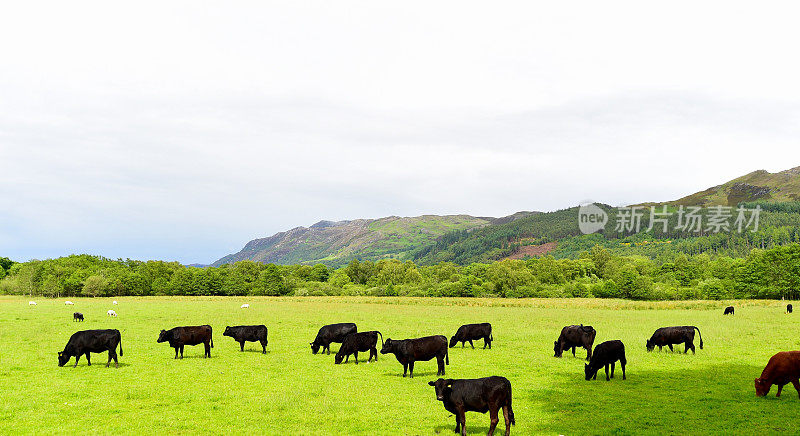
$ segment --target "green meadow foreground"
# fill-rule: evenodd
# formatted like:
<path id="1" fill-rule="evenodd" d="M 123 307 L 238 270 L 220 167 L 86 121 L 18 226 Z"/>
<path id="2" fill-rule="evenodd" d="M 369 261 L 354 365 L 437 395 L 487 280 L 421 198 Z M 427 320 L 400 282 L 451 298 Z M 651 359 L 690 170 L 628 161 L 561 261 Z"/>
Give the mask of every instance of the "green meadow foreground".
<path id="1" fill-rule="evenodd" d="M 402 378 L 402 367 L 392 355 L 380 355 L 378 363 L 333 365 L 333 355 L 311 355 L 309 344 L 322 324 L 355 321 L 360 331 L 378 329 L 385 338 L 399 339 L 439 334 L 449 337 L 464 323 L 492 322 L 494 342 L 490 351 L 478 340 L 475 349 L 452 348 L 446 378 L 473 378 L 499 374 L 511 380 L 516 423 L 511 434 L 694 433 L 733 433 L 796 432 L 800 399 L 790 384 L 777 399 L 774 386 L 767 398 L 756 398 L 753 382 L 774 352 L 800 349 L 800 313 L 784 315 L 785 301 L 763 301 L 651 303 L 593 299 L 541 300 L 312 297 L 302 298 L 261 298 L 192 297 L 117 298 L 119 305 L 112 306 L 111 299 L 73 299 L 75 306 L 64 306 L 64 300 L 33 299 L 39 304 L 30 308 L 28 298 L 4 297 L 0 299 L 0 433 L 108 433 L 363 434 L 451 434 L 456 420 L 441 406 L 427 382 L 436 379 L 436 360 L 417 363 L 414 379 Z M 583 381 L 584 350 L 554 359 L 553 344 L 564 324 L 591 324 L 597 331 L 596 343 L 620 338 L 626 344 L 628 380 L 605 381 L 602 369 L 596 381 Z M 57 355 L 75 330 L 113 328 L 121 330 L 123 352 L 119 368 L 105 368 L 106 354 L 93 354 L 90 368 L 82 358 L 77 368 L 57 366 Z M 173 348 L 155 342 L 161 328 L 208 323 L 215 329 L 212 359 L 202 359 L 203 345 L 185 348 L 186 359 L 173 361 Z M 700 328 L 705 347 L 695 355 L 645 350 L 645 342 L 657 327 L 694 324 Z M 250 342 L 242 353 L 233 339 L 221 336 L 225 325 L 264 324 L 269 328 L 268 354 L 262 355 L 258 344 Z M 467 434 L 486 434 L 490 416 L 473 412 L 466 415 Z M 735 316 L 721 315 L 727 303 L 737 306 Z M 72 311 L 83 312 L 85 323 L 72 322 Z M 120 316 L 111 319 L 105 313 L 113 308 Z M 504 432 L 502 417 L 496 435 Z M 247 301 L 250 309 L 239 309 Z"/>

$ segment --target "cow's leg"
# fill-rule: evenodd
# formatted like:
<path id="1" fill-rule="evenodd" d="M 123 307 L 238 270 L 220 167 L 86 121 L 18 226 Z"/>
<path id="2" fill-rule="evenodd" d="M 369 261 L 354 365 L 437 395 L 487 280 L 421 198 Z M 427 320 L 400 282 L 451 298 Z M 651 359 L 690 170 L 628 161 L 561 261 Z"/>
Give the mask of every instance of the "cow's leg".
<path id="1" fill-rule="evenodd" d="M 591 359 L 592 351 L 591 347 L 585 347 L 587 350 L 587 355 L 586 360 L 590 361 Z"/>
<path id="2" fill-rule="evenodd" d="M 242 352 L 244 351 L 244 347 L 245 343 L 246 342 L 242 341 L 240 343 L 240 351 Z"/>
<path id="3" fill-rule="evenodd" d="M 668 344 L 668 346 L 671 352 L 674 352 L 674 349 L 672 344 Z"/>
<path id="4" fill-rule="evenodd" d="M 610 381 L 609 374 L 609 364 L 605 364 L 605 370 L 607 381 Z"/>
<path id="5" fill-rule="evenodd" d="M 355 353 L 354 351 L 355 363 L 358 364 L 358 351 L 356 351 Z"/>
<path id="6" fill-rule="evenodd" d="M 110 353 L 114 352 L 113 353 L 111 357 L 113 358 L 115 363 L 115 367 L 118 368 L 118 358 L 117 354 L 115 350 L 110 350 Z M 107 366 L 108 368 L 108 365 Z"/>
<path id="7" fill-rule="evenodd" d="M 612 362 L 611 365 L 611 370 L 610 377 L 613 378 L 614 378 L 615 362 Z"/>
<path id="8" fill-rule="evenodd" d="M 349 356 L 351 355 L 347 354 L 346 356 L 345 363 L 348 363 L 349 361 Z"/>
<path id="9" fill-rule="evenodd" d="M 408 365 L 409 365 L 409 377 L 412 378 L 413 378 L 414 361 L 410 361 Z"/>
<path id="10" fill-rule="evenodd" d="M 90 353 L 88 352 L 84 353 L 86 354 L 87 366 L 91 366 L 90 357 Z"/>
<path id="11" fill-rule="evenodd" d="M 499 407 L 495 408 L 490 405 L 490 411 L 489 409 L 490 417 L 490 425 L 489 429 L 488 434 L 487 436 L 492 436 L 499 421 L 498 416 L 498 411 Z"/>
<path id="12" fill-rule="evenodd" d="M 262 354 L 266 354 L 266 341 L 261 341 L 262 349 Z"/>
<path id="13" fill-rule="evenodd" d="M 210 346 L 210 342 L 206 342 L 205 344 L 204 342 L 205 352 L 205 357 L 211 358 Z"/>
<path id="14" fill-rule="evenodd" d="M 780 395 L 784 385 L 782 384 L 778 384 L 778 388 L 777 392 L 776 397 L 780 397 Z"/>
<path id="15" fill-rule="evenodd" d="M 403 377 L 406 377 L 408 368 L 408 364 L 406 363 L 404 363 L 403 366 L 404 370 L 403 375 Z"/>
<path id="16" fill-rule="evenodd" d="M 798 392 L 798 395 L 800 395 L 800 380 L 796 379 L 792 381 L 792 383 L 794 387 Z"/>
<path id="17" fill-rule="evenodd" d="M 573 356 L 574 358 L 576 353 L 576 352 L 575 348 L 577 348 L 573 346 L 571 349 Z"/>
<path id="18" fill-rule="evenodd" d="M 625 367 L 627 362 L 625 358 L 623 357 L 624 358 L 620 359 L 620 364 L 622 369 L 623 375 L 623 380 L 626 380 Z"/>
<path id="19" fill-rule="evenodd" d="M 510 435 L 510 431 L 511 423 L 509 413 L 509 406 L 507 405 L 502 407 L 503 411 L 506 431 L 505 432 L 505 436 L 509 436 Z"/>
<path id="20" fill-rule="evenodd" d="M 108 368 L 112 359 L 112 352 L 110 349 L 108 352 L 108 359 L 106 367 Z"/>
<path id="21" fill-rule="evenodd" d="M 80 358 L 80 355 L 76 355 L 76 358 L 75 363 L 73 367 L 73 368 L 77 367 L 79 358 Z"/>
<path id="22" fill-rule="evenodd" d="M 331 343 L 327 344 L 326 348 L 327 350 L 327 354 L 330 355 L 330 344 Z"/>
<path id="23" fill-rule="evenodd" d="M 458 414 L 455 415 L 456 425 L 456 426 L 454 430 L 455 433 L 459 433 L 460 431 L 460 419 Z"/>
<path id="24" fill-rule="evenodd" d="M 184 345 L 181 345 L 180 348 L 180 358 L 183 359 L 184 353 Z"/>
<path id="25" fill-rule="evenodd" d="M 473 340 L 469 340 L 470 346 L 471 344 L 472 349 L 474 349 L 474 347 Z"/>
<path id="26" fill-rule="evenodd" d="M 177 359 L 178 357 L 179 347 L 174 347 L 175 351 L 175 357 L 173 358 Z"/>
<path id="27" fill-rule="evenodd" d="M 459 408 L 457 416 L 460 418 L 461 426 L 461 432 L 462 436 L 466 436 L 465 423 L 465 411 Z"/>
<path id="28" fill-rule="evenodd" d="M 465 346 L 466 341 L 461 341 L 462 343 L 462 348 L 466 347 Z"/>

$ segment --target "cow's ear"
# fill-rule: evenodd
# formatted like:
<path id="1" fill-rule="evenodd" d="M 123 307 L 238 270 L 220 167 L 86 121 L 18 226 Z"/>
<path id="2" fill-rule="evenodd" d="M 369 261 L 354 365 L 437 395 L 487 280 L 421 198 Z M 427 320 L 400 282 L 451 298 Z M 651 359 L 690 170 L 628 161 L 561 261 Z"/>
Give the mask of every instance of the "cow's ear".
<path id="1" fill-rule="evenodd" d="M 448 379 L 446 380 L 445 381 L 445 386 L 451 386 L 453 384 L 454 380 L 452 379 Z"/>
<path id="2" fill-rule="evenodd" d="M 431 386 L 435 386 L 435 382 L 433 381 L 431 381 L 427 383 Z"/>

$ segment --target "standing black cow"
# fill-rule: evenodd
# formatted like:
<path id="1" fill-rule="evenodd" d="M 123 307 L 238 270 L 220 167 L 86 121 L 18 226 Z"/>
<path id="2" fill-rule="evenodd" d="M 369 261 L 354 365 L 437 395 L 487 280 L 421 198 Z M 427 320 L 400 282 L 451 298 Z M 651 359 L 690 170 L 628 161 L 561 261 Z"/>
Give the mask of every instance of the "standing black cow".
<path id="1" fill-rule="evenodd" d="M 734 307 L 732 306 L 727 306 L 724 311 L 724 315 L 728 315 L 729 314 L 734 315 Z"/>
<path id="2" fill-rule="evenodd" d="M 787 304 L 786 309 L 786 313 L 792 313 L 793 309 L 793 308 L 792 304 Z"/>
<path id="3" fill-rule="evenodd" d="M 448 345 L 447 338 L 442 335 L 437 335 L 420 338 L 400 340 L 392 340 L 387 338 L 381 350 L 381 354 L 393 353 L 398 361 L 403 365 L 404 369 L 403 377 L 409 372 L 412 379 L 415 361 L 428 361 L 436 357 L 438 366 L 437 375 L 445 375 L 445 363 L 449 365 Z"/>
<path id="4" fill-rule="evenodd" d="M 175 358 L 178 358 L 178 351 L 182 360 L 185 345 L 194 346 L 203 343 L 205 349 L 204 358 L 211 358 L 210 350 L 213 346 L 212 329 L 210 325 L 204 325 L 200 326 L 188 326 L 176 327 L 169 330 L 161 330 L 157 343 L 168 342 L 175 350 Z"/>
<path id="5" fill-rule="evenodd" d="M 268 343 L 268 330 L 266 326 L 262 325 L 252 325 L 248 326 L 226 326 L 223 336 L 231 337 L 240 344 L 240 350 L 244 352 L 244 346 L 245 342 L 259 342 L 262 346 L 262 353 L 266 355 L 266 347 Z"/>
<path id="6" fill-rule="evenodd" d="M 313 342 L 310 343 L 313 354 L 317 354 L 321 346 L 324 354 L 327 349 L 327 354 L 330 354 L 330 344 L 334 342 L 338 343 L 342 343 L 345 337 L 350 334 L 357 332 L 357 327 L 355 323 L 338 323 L 336 324 L 326 325 L 319 329 L 318 333 Z"/>
<path id="7" fill-rule="evenodd" d="M 378 354 L 377 350 L 378 336 L 380 335 L 382 345 L 383 345 L 382 334 L 378 331 L 368 331 L 355 333 L 346 336 L 339 350 L 335 356 L 335 364 L 340 364 L 344 358 L 345 364 L 349 359 L 349 355 L 353 354 L 355 357 L 355 363 L 358 364 L 358 352 L 364 352 L 369 351 L 370 353 L 367 363 L 374 357 L 377 362 Z"/>
<path id="8" fill-rule="evenodd" d="M 646 347 L 647 351 L 652 351 L 657 346 L 662 350 L 663 346 L 668 346 L 670 351 L 674 351 L 673 344 L 685 343 L 685 349 L 684 353 L 691 349 L 695 354 L 695 347 L 693 343 L 694 337 L 694 332 L 696 329 L 700 339 L 700 349 L 703 350 L 703 343 L 699 328 L 692 326 L 676 326 L 674 327 L 665 327 L 657 329 L 650 338 L 646 342 Z"/>
<path id="9" fill-rule="evenodd" d="M 78 321 L 84 321 L 84 317 L 82 313 L 78 312 L 74 312 L 73 315 L 73 322 Z"/>
<path id="10" fill-rule="evenodd" d="M 601 367 L 605 367 L 607 381 L 609 381 L 609 364 L 611 367 L 611 378 L 613 378 L 615 362 L 619 360 L 623 373 L 623 380 L 626 380 L 625 369 L 627 361 L 625 355 L 625 351 L 624 344 L 619 340 L 613 340 L 604 342 L 595 347 L 592 357 L 589 363 L 585 365 L 585 380 L 596 379 L 597 373 Z"/>
<path id="11" fill-rule="evenodd" d="M 449 347 L 451 348 L 456 346 L 458 342 L 462 342 L 462 349 L 467 341 L 469 343 L 474 350 L 473 340 L 484 339 L 484 350 L 487 346 L 491 350 L 491 342 L 493 341 L 492 332 L 492 328 L 490 323 L 480 323 L 478 324 L 472 324 L 462 325 L 457 331 L 455 335 L 450 338 Z"/>
<path id="12" fill-rule="evenodd" d="M 512 396 L 511 385 L 508 379 L 498 376 L 477 379 L 440 379 L 427 383 L 435 388 L 437 400 L 442 401 L 446 410 L 455 415 L 456 419 L 455 433 L 461 432 L 462 436 L 466 436 L 465 423 L 465 412 L 470 411 L 485 413 L 490 412 L 490 426 L 488 436 L 492 436 L 499 421 L 498 416 L 499 409 L 503 409 L 506 429 L 505 436 L 510 435 L 510 427 L 515 424 L 515 420 L 512 405 Z"/>
<path id="13" fill-rule="evenodd" d="M 58 353 L 58 363 L 59 367 L 63 366 L 69 361 L 72 356 L 76 358 L 74 367 L 76 367 L 81 355 L 86 355 L 87 365 L 91 365 L 90 358 L 90 353 L 99 353 L 108 351 L 108 361 L 106 367 L 110 365 L 112 358 L 115 363 L 115 367 L 118 367 L 118 361 L 116 351 L 117 346 L 119 345 L 119 355 L 123 356 L 123 350 L 121 344 L 121 335 L 118 329 L 108 329 L 106 330 L 87 330 L 74 333 L 70 338 L 63 351 Z"/>
<path id="14" fill-rule="evenodd" d="M 554 343 L 554 357 L 562 357 L 563 351 L 571 349 L 574 358 L 576 347 L 582 347 L 587 350 L 587 355 L 586 360 L 590 360 L 592 355 L 592 348 L 596 333 L 592 326 L 583 326 L 582 324 L 563 327 L 559 337 Z"/>

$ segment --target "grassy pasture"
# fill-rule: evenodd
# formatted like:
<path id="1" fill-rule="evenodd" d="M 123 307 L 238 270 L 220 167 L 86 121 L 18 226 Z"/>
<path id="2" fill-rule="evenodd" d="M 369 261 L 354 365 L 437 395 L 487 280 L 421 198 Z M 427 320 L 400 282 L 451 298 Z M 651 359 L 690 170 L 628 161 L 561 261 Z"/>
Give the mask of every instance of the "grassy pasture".
<path id="1" fill-rule="evenodd" d="M 774 387 L 767 398 L 755 398 L 753 382 L 774 352 L 800 348 L 799 313 L 784 315 L 782 301 L 737 301 L 735 317 L 721 315 L 726 302 L 635 302 L 586 299 L 550 300 L 355 298 L 344 297 L 262 298 L 117 298 L 120 304 L 112 307 L 110 299 L 73 299 L 75 306 L 64 306 L 63 300 L 36 299 L 38 306 L 28 307 L 27 298 L 0 297 L 0 434 L 106 433 L 363 434 L 451 434 L 455 421 L 437 400 L 427 382 L 436 378 L 436 361 L 417 363 L 415 379 L 402 379 L 402 366 L 390 355 L 380 355 L 378 363 L 333 365 L 333 355 L 312 355 L 308 345 L 322 324 L 353 320 L 361 330 L 379 329 L 385 338 L 399 339 L 434 334 L 452 335 L 462 323 L 491 321 L 495 340 L 492 349 L 451 348 L 448 379 L 502 375 L 511 380 L 517 424 L 511 434 L 620 434 L 796 432 L 800 399 L 790 384 L 778 400 Z M 598 330 L 596 343 L 619 338 L 626 344 L 629 379 L 583 381 L 583 351 L 556 360 L 551 347 L 563 324 L 588 323 Z M 57 355 L 75 330 L 117 327 L 122 333 L 123 354 L 119 368 L 105 368 L 106 354 L 94 355 L 91 368 L 83 358 L 77 368 L 57 366 Z M 155 342 L 161 328 L 207 323 L 215 329 L 212 359 L 202 359 L 202 346 L 187 347 L 184 360 L 173 360 L 173 349 Z M 645 352 L 645 341 L 657 327 L 673 325 L 698 325 L 706 346 L 695 354 Z M 269 326 L 268 354 L 262 356 L 259 345 L 250 342 L 242 354 L 233 340 L 222 336 L 225 325 L 262 324 Z M 468 413 L 468 434 L 486 434 L 489 414 Z M 85 323 L 72 323 L 72 311 L 85 313 Z M 104 315 L 109 308 L 117 310 L 118 319 Z M 247 301 L 251 309 L 238 308 Z M 504 431 L 502 416 L 498 432 Z"/>

